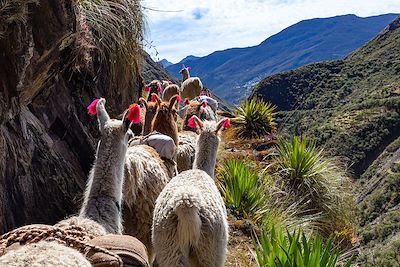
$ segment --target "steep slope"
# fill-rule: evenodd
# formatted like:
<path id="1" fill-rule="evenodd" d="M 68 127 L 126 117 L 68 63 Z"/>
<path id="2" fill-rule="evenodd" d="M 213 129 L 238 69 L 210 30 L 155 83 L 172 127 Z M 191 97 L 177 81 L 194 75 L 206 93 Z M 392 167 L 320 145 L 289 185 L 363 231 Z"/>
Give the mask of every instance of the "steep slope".
<path id="1" fill-rule="evenodd" d="M 400 116 L 399 112 L 400 98 L 400 21 L 398 17 L 394 22 L 375 38 L 361 49 L 350 55 L 344 60 L 312 64 L 289 72 L 273 75 L 261 81 L 254 89 L 251 97 L 260 97 L 277 105 L 283 117 L 281 126 L 293 133 L 306 133 L 316 139 L 319 144 L 323 144 L 330 153 L 348 158 L 356 175 L 360 175 L 388 144 L 400 135 Z"/>
<path id="2" fill-rule="evenodd" d="M 296 68 L 310 63 L 325 60 L 340 59 L 361 46 L 376 35 L 397 16 L 393 14 L 362 18 L 352 15 L 347 15 L 328 18 L 314 19 L 302 21 L 285 29 L 279 33 L 267 39 L 257 46 L 245 48 L 234 48 L 215 52 L 207 56 L 199 58 L 185 58 L 184 63 L 192 67 L 192 75 L 201 77 L 205 85 L 212 89 L 218 94 L 229 101 L 236 103 L 250 94 L 251 87 L 257 82 L 267 75 Z M 182 62 L 170 66 L 166 68 L 172 75 L 179 76 L 179 72 Z"/>
<path id="3" fill-rule="evenodd" d="M 158 62 L 160 64 L 165 68 L 173 64 L 174 63 L 169 62 L 167 59 L 163 59 Z"/>
<path id="4" fill-rule="evenodd" d="M 360 266 L 398 266 L 398 256 L 400 252 L 400 225 L 399 221 L 400 211 L 400 118 L 400 16 L 381 33 L 366 45 L 343 60 L 312 64 L 289 72 L 273 75 L 260 82 L 254 89 L 252 97 L 259 97 L 278 105 L 281 130 L 294 134 L 306 134 L 314 139 L 325 148 L 327 153 L 347 159 L 355 179 L 359 213 L 359 234 L 361 247 Z"/>

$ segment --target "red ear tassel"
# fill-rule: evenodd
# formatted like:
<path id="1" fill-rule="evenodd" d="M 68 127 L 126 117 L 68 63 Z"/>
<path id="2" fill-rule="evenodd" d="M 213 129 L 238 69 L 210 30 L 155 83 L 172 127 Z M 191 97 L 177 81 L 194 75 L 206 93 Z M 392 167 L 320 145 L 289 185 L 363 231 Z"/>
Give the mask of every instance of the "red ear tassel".
<path id="1" fill-rule="evenodd" d="M 208 92 L 207 95 L 208 97 L 212 97 L 212 96 L 211 92 Z"/>
<path id="2" fill-rule="evenodd" d="M 157 92 L 159 92 L 159 94 L 162 90 L 160 86 L 157 88 Z"/>
<path id="3" fill-rule="evenodd" d="M 176 100 L 179 104 L 181 101 L 181 97 L 178 95 L 177 94 Z"/>
<path id="4" fill-rule="evenodd" d="M 88 114 L 92 116 L 96 115 L 97 112 L 96 107 L 99 100 L 100 99 L 95 99 L 95 101 L 94 99 L 88 107 L 87 106 Z"/>
<path id="5" fill-rule="evenodd" d="M 230 119 L 229 118 L 225 120 L 222 125 L 222 128 L 226 129 L 230 127 L 231 126 Z"/>
<path id="6" fill-rule="evenodd" d="M 150 92 L 150 87 L 146 86 L 144 88 L 145 93 L 146 92 Z"/>
<path id="7" fill-rule="evenodd" d="M 184 105 L 188 105 L 189 104 L 189 100 L 186 98 L 185 97 L 184 104 Z"/>
<path id="8" fill-rule="evenodd" d="M 203 101 L 203 107 L 206 108 L 207 106 L 207 102 L 205 101 Z"/>
<path id="9" fill-rule="evenodd" d="M 151 95 L 151 100 L 152 102 L 156 102 L 157 101 L 156 96 L 154 93 Z"/>
<path id="10" fill-rule="evenodd" d="M 192 128 L 196 128 L 197 126 L 196 122 L 193 116 L 188 120 L 188 127 Z"/>
<path id="11" fill-rule="evenodd" d="M 126 116 L 128 120 L 132 122 L 134 124 L 139 124 L 140 122 L 140 108 L 138 104 L 134 103 L 129 106 L 127 116 Z"/>

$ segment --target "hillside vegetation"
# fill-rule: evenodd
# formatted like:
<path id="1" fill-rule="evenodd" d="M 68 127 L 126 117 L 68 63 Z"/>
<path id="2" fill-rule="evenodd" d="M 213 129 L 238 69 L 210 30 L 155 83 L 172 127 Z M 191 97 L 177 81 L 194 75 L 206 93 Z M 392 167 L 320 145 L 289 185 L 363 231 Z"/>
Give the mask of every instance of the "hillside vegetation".
<path id="1" fill-rule="evenodd" d="M 316 141 L 318 145 L 324 147 L 325 152 L 338 157 L 348 165 L 356 181 L 357 186 L 355 190 L 358 198 L 358 218 L 361 253 L 359 260 L 363 266 L 399 266 L 400 236 L 400 221 L 399 216 L 400 204 L 400 173 L 399 169 L 400 149 L 400 17 L 394 21 L 377 36 L 363 47 L 348 56 L 344 60 L 316 63 L 291 71 L 270 76 L 261 81 L 253 90 L 252 97 L 260 98 L 270 102 L 278 107 L 278 126 L 282 134 L 304 134 Z"/>
<path id="2" fill-rule="evenodd" d="M 319 18 L 301 21 L 266 39 L 258 45 L 244 48 L 233 48 L 215 52 L 202 58 L 189 56 L 177 64 L 168 66 L 167 70 L 173 75 L 178 77 L 181 63 L 191 66 L 193 75 L 201 77 L 205 85 L 227 100 L 233 103 L 237 103 L 247 97 L 251 92 L 252 86 L 267 75 L 297 68 L 306 64 L 324 60 L 342 59 L 349 53 L 360 47 L 375 36 L 397 17 L 394 13 L 385 15 L 363 18 L 352 15 L 347 15 L 328 18 Z"/>
<path id="3" fill-rule="evenodd" d="M 343 60 L 312 64 L 295 70 L 267 77 L 255 87 L 252 96 L 266 100 L 276 105 L 280 111 L 280 127 L 292 133 L 301 134 L 305 133 L 333 154 L 347 158 L 357 176 L 361 174 L 388 144 L 399 136 L 400 130 L 400 75 L 400 19 L 396 19 L 388 28 L 366 45 Z"/>

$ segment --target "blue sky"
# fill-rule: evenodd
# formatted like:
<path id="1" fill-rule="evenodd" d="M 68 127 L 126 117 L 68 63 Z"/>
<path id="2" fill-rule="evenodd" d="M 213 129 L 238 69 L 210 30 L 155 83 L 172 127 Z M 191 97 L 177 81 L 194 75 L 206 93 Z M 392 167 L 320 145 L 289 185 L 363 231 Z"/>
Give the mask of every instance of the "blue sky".
<path id="1" fill-rule="evenodd" d="M 355 14 L 362 17 L 389 13 L 400 13 L 400 0 L 212 0 L 142 0 L 143 6 L 168 12 L 157 12 L 145 9 L 148 28 L 146 36 L 146 49 L 156 61 L 165 58 L 174 63 L 188 55 L 203 56 L 218 50 L 234 47 L 243 47 L 256 45 L 270 36 L 293 24 L 305 19 L 321 17 L 328 17 L 347 14 Z"/>

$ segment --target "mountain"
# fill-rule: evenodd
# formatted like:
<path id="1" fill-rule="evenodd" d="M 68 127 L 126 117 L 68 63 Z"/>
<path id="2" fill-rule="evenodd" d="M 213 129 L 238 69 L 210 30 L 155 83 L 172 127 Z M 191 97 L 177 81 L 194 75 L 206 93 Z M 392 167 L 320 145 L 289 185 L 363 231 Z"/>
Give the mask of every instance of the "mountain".
<path id="1" fill-rule="evenodd" d="M 398 17 L 376 37 L 364 46 L 342 60 L 311 64 L 298 69 L 273 75 L 264 79 L 255 86 L 251 96 L 264 99 L 278 106 L 280 127 L 283 132 L 300 135 L 305 134 L 316 141 L 329 154 L 336 156 L 347 163 L 355 179 L 359 212 L 359 234 L 361 247 L 360 266 L 397 266 L 395 255 L 400 253 L 400 226 L 399 222 L 400 210 L 400 41 L 400 17 Z"/>
<path id="2" fill-rule="evenodd" d="M 224 98 L 235 103 L 249 95 L 252 87 L 260 80 L 268 75 L 296 68 L 314 62 L 325 60 L 341 59 L 370 40 L 392 21 L 398 15 L 391 14 L 363 18 L 352 15 L 346 15 L 327 18 L 320 18 L 302 21 L 289 27 L 270 37 L 256 46 L 244 48 L 233 48 L 216 52 L 201 58 L 188 57 L 178 63 L 167 67 L 167 71 L 178 78 L 182 62 L 191 67 L 191 75 L 200 77 L 205 85 Z"/>
<path id="3" fill-rule="evenodd" d="M 157 63 L 161 64 L 164 68 L 166 68 L 171 65 L 172 65 L 174 64 L 170 62 L 166 59 L 163 59 Z"/>

